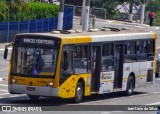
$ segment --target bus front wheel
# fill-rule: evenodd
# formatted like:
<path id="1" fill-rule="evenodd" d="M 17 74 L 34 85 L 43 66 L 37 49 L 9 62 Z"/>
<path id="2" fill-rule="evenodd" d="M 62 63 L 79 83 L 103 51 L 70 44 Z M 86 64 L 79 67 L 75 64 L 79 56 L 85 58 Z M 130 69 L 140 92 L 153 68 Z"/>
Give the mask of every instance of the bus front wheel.
<path id="1" fill-rule="evenodd" d="M 129 96 L 133 94 L 134 86 L 134 80 L 132 76 L 129 76 L 128 80 L 127 85 L 126 95 Z"/>
<path id="2" fill-rule="evenodd" d="M 78 82 L 76 87 L 75 96 L 75 102 L 77 103 L 82 101 L 84 94 L 84 90 L 83 86 L 81 82 Z"/>
<path id="3" fill-rule="evenodd" d="M 28 97 L 29 97 L 31 101 L 38 101 L 40 96 L 32 95 L 28 95 Z"/>

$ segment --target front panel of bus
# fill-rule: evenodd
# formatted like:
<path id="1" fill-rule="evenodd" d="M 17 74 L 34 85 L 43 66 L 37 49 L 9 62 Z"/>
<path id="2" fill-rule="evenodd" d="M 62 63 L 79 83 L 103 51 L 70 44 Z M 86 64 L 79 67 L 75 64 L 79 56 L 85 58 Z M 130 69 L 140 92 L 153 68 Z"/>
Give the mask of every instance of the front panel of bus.
<path id="1" fill-rule="evenodd" d="M 57 93 L 53 93 L 54 80 L 55 78 L 57 62 L 60 44 L 60 39 L 54 38 L 53 37 L 26 35 L 17 35 L 15 41 L 13 51 L 11 59 L 11 72 L 9 76 L 9 92 L 12 93 L 20 93 L 36 95 L 45 96 L 55 96 L 52 94 L 59 94 Z"/>

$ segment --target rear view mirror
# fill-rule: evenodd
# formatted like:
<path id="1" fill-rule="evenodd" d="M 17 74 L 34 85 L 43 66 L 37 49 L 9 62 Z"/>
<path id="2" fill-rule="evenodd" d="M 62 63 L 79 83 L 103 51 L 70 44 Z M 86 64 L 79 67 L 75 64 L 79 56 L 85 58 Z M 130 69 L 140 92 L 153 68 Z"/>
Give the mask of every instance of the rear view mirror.
<path id="1" fill-rule="evenodd" d="M 9 48 L 5 47 L 4 54 L 4 59 L 7 59 L 8 53 L 8 49 Z"/>

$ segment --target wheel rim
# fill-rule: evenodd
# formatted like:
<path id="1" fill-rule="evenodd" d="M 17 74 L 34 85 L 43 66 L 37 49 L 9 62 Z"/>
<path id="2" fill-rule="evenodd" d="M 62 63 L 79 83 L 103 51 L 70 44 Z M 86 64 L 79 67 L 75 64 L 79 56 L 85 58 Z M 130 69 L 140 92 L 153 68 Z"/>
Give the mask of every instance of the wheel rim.
<path id="1" fill-rule="evenodd" d="M 76 97 L 77 101 L 81 100 L 83 92 L 82 88 L 80 87 L 82 86 L 78 86 L 77 88 L 77 92 L 75 93 L 77 93 Z"/>

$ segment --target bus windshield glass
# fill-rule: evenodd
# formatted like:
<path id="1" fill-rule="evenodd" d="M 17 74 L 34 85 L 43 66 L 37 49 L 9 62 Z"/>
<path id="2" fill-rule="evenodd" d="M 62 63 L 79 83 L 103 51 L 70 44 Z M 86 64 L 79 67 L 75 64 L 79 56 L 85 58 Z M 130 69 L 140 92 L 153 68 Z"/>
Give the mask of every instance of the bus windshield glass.
<path id="1" fill-rule="evenodd" d="M 35 44 L 31 46 L 32 45 L 28 45 L 26 43 L 23 47 L 22 45 L 16 46 L 14 48 L 13 55 L 12 74 L 14 75 L 31 76 L 54 76 L 56 68 L 57 59 L 58 53 L 58 47 L 48 47 L 44 45 L 43 46 Z"/>

